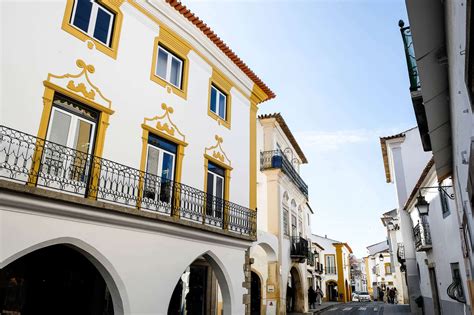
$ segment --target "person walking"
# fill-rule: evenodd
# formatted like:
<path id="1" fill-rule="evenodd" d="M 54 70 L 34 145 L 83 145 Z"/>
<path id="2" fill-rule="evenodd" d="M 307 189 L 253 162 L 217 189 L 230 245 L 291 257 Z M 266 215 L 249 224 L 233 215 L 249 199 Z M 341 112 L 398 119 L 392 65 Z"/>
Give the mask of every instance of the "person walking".
<path id="1" fill-rule="evenodd" d="M 316 297 L 316 293 L 313 287 L 311 285 L 308 290 L 308 296 L 309 308 L 311 309 L 315 307 Z"/>
<path id="2" fill-rule="evenodd" d="M 389 302 L 390 304 L 394 304 L 395 298 L 395 288 L 391 288 L 389 291 Z"/>
<path id="3" fill-rule="evenodd" d="M 384 294 L 383 290 L 379 287 L 378 288 L 378 301 L 379 301 L 383 302 L 384 300 Z"/>
<path id="4" fill-rule="evenodd" d="M 315 302 L 319 305 L 321 305 L 322 300 L 323 296 L 323 293 L 319 286 L 317 286 L 317 288 L 315 292 L 316 301 Z"/>

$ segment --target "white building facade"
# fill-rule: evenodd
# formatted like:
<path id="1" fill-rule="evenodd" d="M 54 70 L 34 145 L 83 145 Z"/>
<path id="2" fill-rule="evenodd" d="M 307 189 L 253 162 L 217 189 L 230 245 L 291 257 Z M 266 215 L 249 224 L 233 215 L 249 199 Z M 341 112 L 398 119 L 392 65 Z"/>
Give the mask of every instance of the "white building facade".
<path id="1" fill-rule="evenodd" d="M 255 280 L 252 284 L 252 310 L 256 313 L 260 311 L 267 314 L 284 314 L 288 312 L 307 312 L 309 308 L 308 295 L 309 286 L 314 285 L 314 265 L 315 261 L 311 246 L 310 216 L 312 211 L 308 203 L 308 187 L 299 174 L 301 164 L 307 163 L 306 158 L 280 113 L 259 116 L 257 127 L 257 153 L 260 160 L 260 171 L 257 176 L 258 196 L 258 240 L 251 249 L 250 254 L 252 261 L 252 274 Z"/>
<path id="2" fill-rule="evenodd" d="M 47 313 L 49 307 L 68 307 L 83 315 L 89 307 L 105 314 L 158 314 L 194 312 L 198 314 L 250 314 L 249 292 L 250 278 L 244 271 L 250 268 L 248 249 L 256 239 L 256 124 L 258 104 L 275 96 L 265 85 L 217 36 L 210 28 L 182 4 L 168 1 L 108 1 L 65 0 L 48 2 L 1 1 L 1 41 L 4 48 L 1 56 L 0 169 L 0 266 L 2 270 L 2 292 L 24 292 L 27 299 L 7 300 L 0 311 L 34 310 Z M 94 291 L 69 282 L 77 291 L 71 292 L 52 285 L 80 276 L 99 290 L 91 297 L 83 292 Z M 74 269 L 51 263 L 51 260 L 74 263 Z M 40 277 L 46 277 L 46 284 L 39 282 Z M 76 276 L 67 276 L 68 272 L 75 272 Z"/>

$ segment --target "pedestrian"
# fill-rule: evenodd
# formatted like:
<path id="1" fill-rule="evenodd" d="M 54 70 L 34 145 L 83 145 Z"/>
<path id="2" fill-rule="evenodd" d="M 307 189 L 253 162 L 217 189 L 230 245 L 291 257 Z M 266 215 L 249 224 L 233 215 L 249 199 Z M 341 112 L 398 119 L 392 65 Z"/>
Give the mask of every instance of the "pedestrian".
<path id="1" fill-rule="evenodd" d="M 389 302 L 390 304 L 394 304 L 395 300 L 395 288 L 391 288 L 389 292 L 389 298 L 390 296 Z"/>
<path id="2" fill-rule="evenodd" d="M 324 296 L 322 291 L 318 285 L 317 288 L 315 292 L 316 301 L 315 302 L 319 305 L 321 305 L 322 300 L 323 296 Z"/>
<path id="3" fill-rule="evenodd" d="M 383 303 L 384 299 L 384 294 L 383 290 L 379 287 L 378 288 L 378 301 L 382 301 Z"/>
<path id="4" fill-rule="evenodd" d="M 315 291 L 311 285 L 308 290 L 308 299 L 309 307 L 310 309 L 314 307 L 315 299 Z"/>
<path id="5" fill-rule="evenodd" d="M 397 304 L 398 304 L 398 293 L 396 288 L 392 289 L 394 290 L 394 303 Z"/>

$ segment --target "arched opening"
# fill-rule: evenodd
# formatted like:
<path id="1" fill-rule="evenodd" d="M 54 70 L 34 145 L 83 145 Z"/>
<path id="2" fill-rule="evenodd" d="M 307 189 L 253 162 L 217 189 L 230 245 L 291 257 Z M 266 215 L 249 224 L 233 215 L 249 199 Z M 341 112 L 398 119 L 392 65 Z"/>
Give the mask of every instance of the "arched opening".
<path id="1" fill-rule="evenodd" d="M 86 314 L 109 315 L 114 314 L 114 308 L 112 298 L 108 287 L 100 272 L 84 254 L 73 246 L 62 244 L 58 244 L 42 248 L 29 253 L 8 264 L 0 272 L 0 313 L 11 314 Z"/>
<path id="2" fill-rule="evenodd" d="M 256 272 L 252 271 L 251 274 L 251 314 L 254 315 L 260 315 L 261 313 L 262 296 L 261 295 L 261 282 L 260 278 Z"/>
<path id="3" fill-rule="evenodd" d="M 326 284 L 326 296 L 328 301 L 336 302 L 338 299 L 338 292 L 337 283 L 333 281 L 328 281 Z"/>
<path id="4" fill-rule="evenodd" d="M 304 304 L 304 294 L 303 285 L 297 268 L 292 267 L 289 274 L 287 289 L 286 298 L 286 304 L 287 312 L 304 312 L 305 305 Z"/>
<path id="5" fill-rule="evenodd" d="M 171 297 L 168 308 L 168 315 L 213 315 L 230 314 L 230 292 L 222 270 L 216 260 L 208 254 L 204 254 L 192 262 L 185 270 L 178 280 Z"/>

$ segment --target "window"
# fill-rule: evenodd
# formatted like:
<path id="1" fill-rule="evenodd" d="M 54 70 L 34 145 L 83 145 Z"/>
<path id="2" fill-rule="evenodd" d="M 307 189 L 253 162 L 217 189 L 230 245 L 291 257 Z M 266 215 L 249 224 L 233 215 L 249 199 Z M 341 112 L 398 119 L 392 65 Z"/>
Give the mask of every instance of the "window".
<path id="1" fill-rule="evenodd" d="M 153 134 L 149 134 L 148 139 L 147 151 L 146 174 L 144 197 L 156 201 L 168 204 L 171 202 L 172 192 L 172 184 L 174 179 L 175 169 L 175 164 L 177 149 L 177 145 L 171 142 Z"/>
<path id="2" fill-rule="evenodd" d="M 297 236 L 297 220 L 296 215 L 292 214 L 291 217 L 292 217 L 292 221 L 291 224 L 292 228 L 291 235 L 293 236 Z"/>
<path id="3" fill-rule="evenodd" d="M 325 258 L 326 270 L 326 274 L 336 274 L 335 256 L 333 255 L 326 255 Z"/>
<path id="4" fill-rule="evenodd" d="M 75 0 L 70 23 L 77 28 L 91 37 L 110 47 L 112 37 L 115 14 L 97 2 L 92 0 Z"/>
<path id="5" fill-rule="evenodd" d="M 158 44 L 158 53 L 156 63 L 156 75 L 162 79 L 170 83 L 179 89 L 183 88 L 182 87 L 183 63 L 183 60 L 178 57 L 174 54 L 162 46 Z"/>
<path id="6" fill-rule="evenodd" d="M 386 263 L 385 266 L 385 274 L 386 274 L 388 275 L 392 273 L 391 270 L 391 265 L 390 263 Z"/>
<path id="7" fill-rule="evenodd" d="M 224 93 L 214 85 L 211 85 L 210 110 L 224 120 L 226 120 L 227 104 L 227 97 L 225 93 Z"/>
<path id="8" fill-rule="evenodd" d="M 461 275 L 459 267 L 459 263 L 451 263 L 452 283 L 448 286 L 447 291 L 448 296 L 455 300 L 459 302 L 463 303 L 467 302 L 465 297 L 464 292 Z"/>
<path id="9" fill-rule="evenodd" d="M 208 162 L 207 179 L 207 194 L 206 215 L 218 218 L 222 218 L 224 202 L 225 178 L 225 170 L 222 168 L 211 162 Z"/>
<path id="10" fill-rule="evenodd" d="M 83 105 L 59 94 L 55 94 L 46 139 L 50 141 L 44 150 L 42 165 L 42 172 L 54 176 L 59 176 L 66 179 L 83 182 L 87 181 L 89 172 L 90 162 L 89 154 L 92 154 L 95 141 L 95 134 L 96 126 L 99 114 Z M 72 150 L 63 147 L 71 148 Z"/>
<path id="11" fill-rule="evenodd" d="M 283 231 L 284 235 L 289 236 L 290 233 L 289 228 L 289 211 L 287 207 L 283 206 Z"/>
<path id="12" fill-rule="evenodd" d="M 450 215 L 450 212 L 449 203 L 445 193 L 444 193 L 442 189 L 440 190 L 439 191 L 440 199 L 442 210 L 443 219 Z"/>

